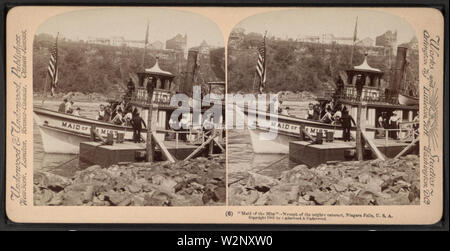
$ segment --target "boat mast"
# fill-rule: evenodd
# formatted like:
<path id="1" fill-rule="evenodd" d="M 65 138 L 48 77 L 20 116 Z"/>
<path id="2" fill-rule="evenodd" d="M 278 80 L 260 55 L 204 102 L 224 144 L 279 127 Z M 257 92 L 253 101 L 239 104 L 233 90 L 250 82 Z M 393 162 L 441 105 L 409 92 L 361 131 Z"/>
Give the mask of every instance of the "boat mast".
<path id="1" fill-rule="evenodd" d="M 354 52 L 355 44 L 357 37 L 357 27 L 358 17 L 356 17 L 355 27 L 354 32 L 353 41 L 351 53 L 350 58 L 350 67 L 353 67 L 353 60 Z"/>
<path id="2" fill-rule="evenodd" d="M 145 63 L 146 49 L 148 41 L 149 26 L 149 22 L 147 19 L 147 25 L 145 37 L 144 46 L 144 50 L 142 60 L 142 68 L 145 69 Z"/>

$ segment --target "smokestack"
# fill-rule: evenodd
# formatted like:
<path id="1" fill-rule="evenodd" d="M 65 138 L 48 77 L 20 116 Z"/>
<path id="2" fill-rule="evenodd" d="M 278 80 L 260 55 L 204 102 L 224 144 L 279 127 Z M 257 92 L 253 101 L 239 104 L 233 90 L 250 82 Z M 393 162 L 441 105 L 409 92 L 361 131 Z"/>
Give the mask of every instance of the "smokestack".
<path id="1" fill-rule="evenodd" d="M 396 60 L 393 70 L 393 75 L 390 82 L 390 87 L 391 93 L 395 95 L 396 97 L 399 93 L 399 91 L 404 89 L 403 85 L 402 85 L 406 62 L 407 48 L 405 47 L 397 47 L 397 51 Z"/>
<path id="2" fill-rule="evenodd" d="M 192 89 L 197 68 L 198 62 L 197 64 L 198 52 L 197 50 L 189 50 L 188 52 L 186 69 L 184 82 L 180 92 L 182 92 L 188 95 L 192 95 Z"/>

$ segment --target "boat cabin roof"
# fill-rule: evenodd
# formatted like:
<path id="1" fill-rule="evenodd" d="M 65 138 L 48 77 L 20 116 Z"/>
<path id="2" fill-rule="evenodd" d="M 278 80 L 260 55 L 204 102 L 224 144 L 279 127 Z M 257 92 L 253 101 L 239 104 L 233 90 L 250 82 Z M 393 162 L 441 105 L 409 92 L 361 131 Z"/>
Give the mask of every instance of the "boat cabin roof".
<path id="1" fill-rule="evenodd" d="M 368 55 L 366 52 L 364 60 L 362 64 L 357 66 L 353 66 L 352 69 L 346 71 L 349 73 L 354 73 L 350 75 L 362 74 L 366 74 L 381 75 L 379 76 L 383 75 L 383 73 L 380 69 L 374 68 L 369 65 L 367 61 L 367 57 Z"/>
<path id="2" fill-rule="evenodd" d="M 143 70 L 145 71 L 144 72 L 140 72 L 136 73 L 140 76 L 151 77 L 153 77 L 151 76 L 168 78 L 170 79 L 175 77 L 175 75 L 174 75 L 170 72 L 162 70 L 159 65 L 159 59 L 157 56 L 155 65 L 151 68 Z"/>

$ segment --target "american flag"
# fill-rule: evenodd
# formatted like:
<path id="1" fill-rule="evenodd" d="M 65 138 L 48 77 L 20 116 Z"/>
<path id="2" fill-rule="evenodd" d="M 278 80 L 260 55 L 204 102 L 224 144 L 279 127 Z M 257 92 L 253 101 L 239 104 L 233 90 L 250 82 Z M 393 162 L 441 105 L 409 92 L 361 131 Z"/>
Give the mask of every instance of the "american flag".
<path id="1" fill-rule="evenodd" d="M 256 70 L 260 79 L 259 91 L 261 94 L 265 86 L 266 78 L 266 53 L 265 42 L 266 36 L 265 34 L 264 39 L 261 45 L 258 49 L 258 59 L 257 63 Z"/>
<path id="2" fill-rule="evenodd" d="M 54 93 L 55 89 L 56 89 L 58 81 L 58 46 L 57 48 L 58 35 L 57 35 L 55 43 L 53 47 L 53 48 L 50 49 L 50 59 L 49 61 L 48 72 L 51 78 L 51 94 L 53 97 Z"/>

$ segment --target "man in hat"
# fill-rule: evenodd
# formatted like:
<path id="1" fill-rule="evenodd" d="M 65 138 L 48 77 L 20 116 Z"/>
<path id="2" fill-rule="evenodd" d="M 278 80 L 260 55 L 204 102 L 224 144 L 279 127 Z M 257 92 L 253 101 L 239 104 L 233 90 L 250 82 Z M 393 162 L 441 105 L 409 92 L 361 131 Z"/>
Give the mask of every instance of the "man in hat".
<path id="1" fill-rule="evenodd" d="M 357 125 L 356 124 L 353 118 L 349 113 L 347 109 L 344 109 L 343 108 L 342 114 L 342 118 L 341 116 L 340 120 L 343 130 L 343 138 L 344 142 L 349 141 L 351 136 L 350 132 L 352 124 L 353 122 L 353 125 Z M 345 108 L 345 106 L 343 107 Z"/>
<path id="2" fill-rule="evenodd" d="M 141 135 L 142 125 L 145 129 L 146 128 L 146 124 L 144 120 L 140 116 L 139 112 L 135 109 L 133 112 L 132 118 L 130 122 L 132 126 L 133 130 L 133 137 L 134 143 L 139 143 L 141 140 Z"/>

